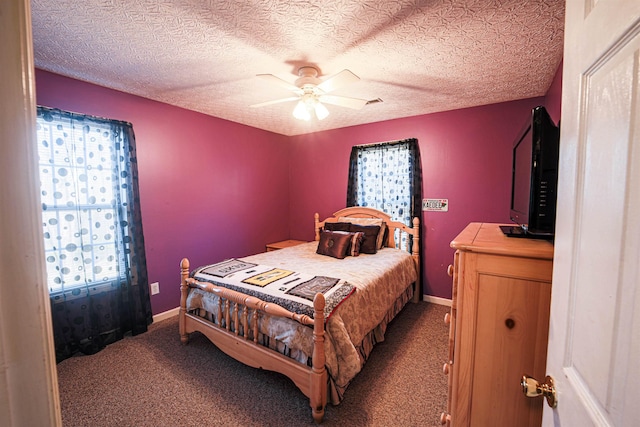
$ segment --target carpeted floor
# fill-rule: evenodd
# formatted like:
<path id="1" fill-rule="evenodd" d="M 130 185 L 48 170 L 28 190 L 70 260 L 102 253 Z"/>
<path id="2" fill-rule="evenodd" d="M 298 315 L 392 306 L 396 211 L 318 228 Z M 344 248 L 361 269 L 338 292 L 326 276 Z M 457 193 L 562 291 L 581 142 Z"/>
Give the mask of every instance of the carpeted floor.
<path id="1" fill-rule="evenodd" d="M 115 343 L 95 355 L 73 357 L 58 364 L 59 386 L 64 426 L 192 426 L 197 425 L 220 426 L 314 426 L 308 400 L 285 376 L 244 366 L 220 351 L 201 334 L 193 333 L 189 345 L 181 346 L 176 317 L 152 325 L 147 333 Z M 446 361 L 448 329 L 442 320 L 449 307 L 421 302 L 408 305 L 388 327 L 385 341 L 377 345 L 363 369 L 349 386 L 343 402 L 338 406 L 327 405 L 323 426 L 438 426 L 440 413 L 446 408 L 447 377 L 442 373 L 442 365 Z"/>

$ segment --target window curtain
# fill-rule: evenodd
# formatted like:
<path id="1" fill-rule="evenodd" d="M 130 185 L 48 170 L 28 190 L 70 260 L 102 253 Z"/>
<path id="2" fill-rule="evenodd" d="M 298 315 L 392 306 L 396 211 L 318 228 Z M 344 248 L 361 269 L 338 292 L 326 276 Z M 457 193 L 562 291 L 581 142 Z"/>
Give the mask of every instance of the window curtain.
<path id="1" fill-rule="evenodd" d="M 350 158 L 349 177 L 347 192 L 347 206 L 364 206 L 378 209 L 390 215 L 392 219 L 410 225 L 413 217 L 421 215 L 422 187 L 422 180 L 421 161 L 418 140 L 414 138 L 403 140 L 356 146 L 352 147 Z"/>
<path id="2" fill-rule="evenodd" d="M 128 334 L 136 335 L 145 332 L 152 319 L 140 205 L 137 162 L 134 132 L 130 123 L 99 118 L 38 106 L 37 115 L 37 136 L 47 277 L 50 296 L 56 356 L 58 363 L 78 352 L 93 354 Z"/>

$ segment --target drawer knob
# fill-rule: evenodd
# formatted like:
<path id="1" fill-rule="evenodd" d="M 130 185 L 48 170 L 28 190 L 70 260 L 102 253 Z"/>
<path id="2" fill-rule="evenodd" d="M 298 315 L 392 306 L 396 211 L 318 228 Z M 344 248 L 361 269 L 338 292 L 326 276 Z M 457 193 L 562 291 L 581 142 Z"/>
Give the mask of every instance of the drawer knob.
<path id="1" fill-rule="evenodd" d="M 448 276 L 452 277 L 453 275 L 453 265 L 449 265 L 447 268 L 447 272 Z"/>

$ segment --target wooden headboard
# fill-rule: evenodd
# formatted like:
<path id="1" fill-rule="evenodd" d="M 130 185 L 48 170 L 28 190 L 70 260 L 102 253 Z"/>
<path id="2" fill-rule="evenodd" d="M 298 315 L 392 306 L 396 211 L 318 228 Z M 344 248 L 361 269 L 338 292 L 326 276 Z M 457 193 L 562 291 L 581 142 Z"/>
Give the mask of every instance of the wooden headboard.
<path id="1" fill-rule="evenodd" d="M 413 237 L 410 239 L 405 239 L 406 247 L 399 248 L 409 252 L 412 256 L 414 260 L 418 274 L 418 278 L 415 289 L 414 296 L 414 302 L 420 301 L 420 297 L 419 293 L 421 289 L 420 284 L 421 279 L 420 256 L 420 240 L 419 236 L 420 228 L 420 220 L 416 217 L 413 218 L 411 227 L 403 223 L 391 220 L 389 215 L 379 210 L 366 207 L 348 207 L 335 212 L 332 216 L 320 222 L 318 213 L 315 214 L 315 240 L 319 242 L 321 230 L 326 222 L 339 222 L 339 217 L 368 218 L 375 218 L 382 219 L 386 224 L 388 228 L 387 239 L 384 246 L 396 248 L 396 230 L 400 231 L 399 237 L 404 233 Z M 409 240 L 413 241 L 410 246 L 408 244 Z"/>
<path id="2" fill-rule="evenodd" d="M 415 244 L 419 242 L 419 227 L 419 218 L 414 218 L 412 228 L 400 222 L 392 221 L 389 215 L 379 210 L 365 207 L 348 207 L 334 213 L 332 217 L 327 218 L 321 222 L 319 219 L 319 214 L 315 213 L 315 240 L 319 242 L 320 232 L 326 222 L 338 222 L 340 217 L 369 218 L 374 218 L 381 219 L 386 223 L 389 230 L 387 241 L 385 244 L 386 247 L 396 247 L 395 236 L 395 230 L 399 229 L 403 233 L 413 236 L 414 246 L 420 246 Z"/>

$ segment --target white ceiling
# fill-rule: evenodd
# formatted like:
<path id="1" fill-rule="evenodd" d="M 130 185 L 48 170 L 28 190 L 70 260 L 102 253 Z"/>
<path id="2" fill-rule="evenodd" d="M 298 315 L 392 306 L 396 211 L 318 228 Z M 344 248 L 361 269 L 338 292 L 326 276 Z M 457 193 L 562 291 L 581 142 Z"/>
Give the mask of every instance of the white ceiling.
<path id="1" fill-rule="evenodd" d="M 56 73 L 284 135 L 291 135 L 545 95 L 562 59 L 564 28 L 564 0 L 288 0 L 31 0 L 36 67 Z M 292 96 L 285 88 L 261 80 L 256 74 L 270 73 L 290 82 L 296 81 L 299 66 L 316 65 L 323 79 L 348 68 L 362 79 L 331 94 L 367 99 L 383 99 L 382 103 L 368 104 L 360 111 L 329 105 L 330 116 L 324 120 L 299 121 L 291 116 L 295 101 L 250 109 L 251 104 Z"/>

